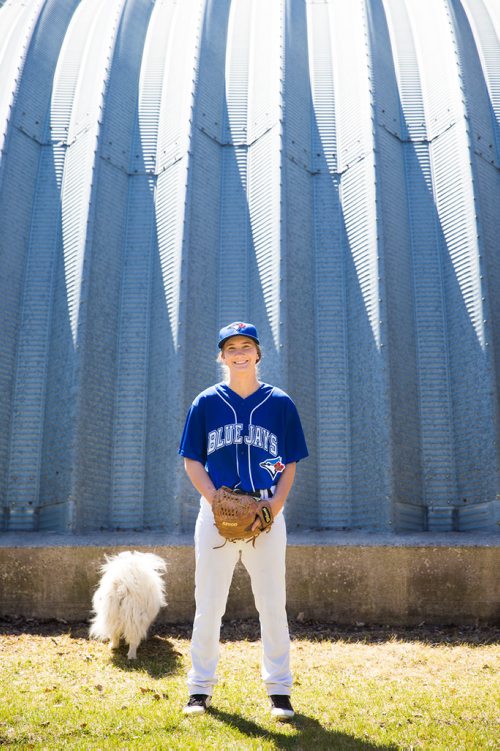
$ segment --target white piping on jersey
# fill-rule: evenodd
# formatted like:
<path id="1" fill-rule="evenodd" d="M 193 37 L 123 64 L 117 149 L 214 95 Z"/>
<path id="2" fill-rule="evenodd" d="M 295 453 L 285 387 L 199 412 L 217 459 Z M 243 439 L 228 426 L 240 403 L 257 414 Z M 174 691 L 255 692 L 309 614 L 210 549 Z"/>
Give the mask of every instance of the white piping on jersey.
<path id="1" fill-rule="evenodd" d="M 251 411 L 249 419 L 249 426 L 253 424 L 252 421 L 253 414 L 273 393 L 274 389 L 272 388 L 268 395 Z M 253 480 L 252 472 L 251 467 L 251 462 L 250 451 L 252 445 L 248 444 L 248 464 L 250 479 L 252 485 L 252 489 L 255 493 L 255 486 Z"/>
<path id="2" fill-rule="evenodd" d="M 235 421 L 235 427 L 238 422 L 238 417 L 236 411 L 230 403 L 221 395 L 216 388 L 216 392 L 225 404 L 230 407 L 234 415 Z M 238 444 L 235 443 L 235 450 L 236 460 L 237 474 L 240 479 L 238 486 L 241 482 L 239 467 L 238 450 Z"/>

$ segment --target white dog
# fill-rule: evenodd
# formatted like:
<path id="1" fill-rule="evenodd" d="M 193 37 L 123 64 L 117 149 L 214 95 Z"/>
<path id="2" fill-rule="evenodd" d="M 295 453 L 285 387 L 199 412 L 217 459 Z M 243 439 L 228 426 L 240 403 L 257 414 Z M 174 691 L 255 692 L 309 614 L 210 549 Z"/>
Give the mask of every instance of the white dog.
<path id="1" fill-rule="evenodd" d="M 158 556 L 151 553 L 132 552 L 128 551 L 111 557 L 106 556 L 106 562 L 100 569 L 102 576 L 92 601 L 94 615 L 91 621 L 90 636 L 102 640 L 110 639 L 110 649 L 117 649 L 122 636 L 129 646 L 128 659 L 136 659 L 137 646 L 146 636 L 149 627 L 158 614 L 160 608 L 166 604 L 164 589 L 165 585 L 161 575 L 166 569 L 166 562 Z"/>

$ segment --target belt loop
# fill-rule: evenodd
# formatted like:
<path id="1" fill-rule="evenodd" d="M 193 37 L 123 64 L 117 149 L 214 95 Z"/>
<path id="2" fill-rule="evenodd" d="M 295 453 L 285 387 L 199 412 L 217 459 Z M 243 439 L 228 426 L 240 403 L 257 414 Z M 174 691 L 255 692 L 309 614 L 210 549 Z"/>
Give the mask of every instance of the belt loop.
<path id="1" fill-rule="evenodd" d="M 268 489 L 264 489 L 260 490 L 260 494 L 261 500 L 269 500 L 273 497 L 276 486 L 272 486 L 272 487 Z"/>

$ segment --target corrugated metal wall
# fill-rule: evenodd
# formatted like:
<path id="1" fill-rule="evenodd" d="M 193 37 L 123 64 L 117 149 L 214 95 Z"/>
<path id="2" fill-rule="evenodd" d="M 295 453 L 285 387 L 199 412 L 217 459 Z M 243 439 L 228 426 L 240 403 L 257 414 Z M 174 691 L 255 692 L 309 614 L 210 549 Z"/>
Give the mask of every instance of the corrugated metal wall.
<path id="1" fill-rule="evenodd" d="M 219 378 L 215 361 L 217 330 L 232 319 L 251 319 L 259 327 L 264 351 L 261 377 L 287 389 L 299 405 L 312 457 L 303 463 L 287 511 L 289 527 L 452 531 L 499 530 L 500 222 L 500 7 L 497 0 L 268 0 L 7 0 L 0 12 L 0 495 L 4 530 L 192 529 L 197 503 L 176 452 L 187 407 L 197 392 Z"/>

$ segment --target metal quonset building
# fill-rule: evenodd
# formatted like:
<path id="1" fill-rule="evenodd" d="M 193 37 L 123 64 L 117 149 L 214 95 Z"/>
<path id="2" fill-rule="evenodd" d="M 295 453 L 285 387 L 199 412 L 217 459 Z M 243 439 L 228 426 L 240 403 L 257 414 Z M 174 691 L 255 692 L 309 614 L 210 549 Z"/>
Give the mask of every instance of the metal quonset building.
<path id="1" fill-rule="evenodd" d="M 500 5 L 495 0 L 31 0 L 7 0 L 0 11 L 0 488 L 3 531 L 127 529 L 190 531 L 198 502 L 185 477 L 176 451 L 186 411 L 194 394 L 217 379 L 216 334 L 222 323 L 249 318 L 259 327 L 265 353 L 261 376 L 290 391 L 302 414 L 311 456 L 301 467 L 287 514 L 290 527 L 403 531 L 499 530 L 500 238 Z"/>

